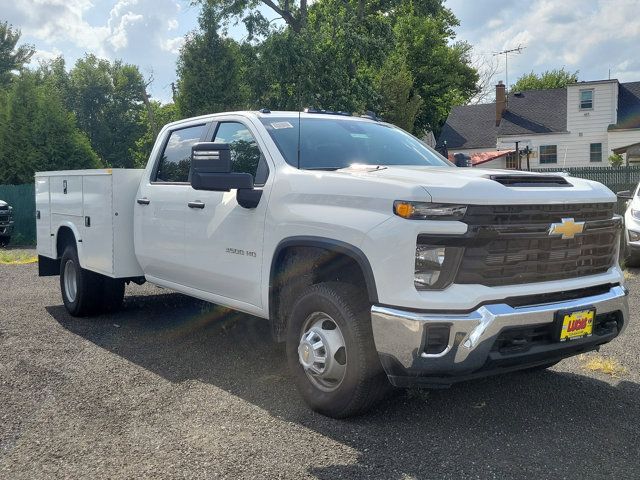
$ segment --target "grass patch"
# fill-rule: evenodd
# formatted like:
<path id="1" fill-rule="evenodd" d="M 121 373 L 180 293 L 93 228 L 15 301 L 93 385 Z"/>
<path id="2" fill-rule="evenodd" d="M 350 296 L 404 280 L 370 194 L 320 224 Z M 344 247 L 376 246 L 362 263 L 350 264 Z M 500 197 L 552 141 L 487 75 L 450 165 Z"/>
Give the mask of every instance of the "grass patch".
<path id="1" fill-rule="evenodd" d="M 23 250 L 0 250 L 0 264 L 13 265 L 22 265 L 26 264 L 35 263 L 38 261 L 38 257 L 34 253 L 33 251 Z"/>
<path id="2" fill-rule="evenodd" d="M 607 358 L 601 355 L 598 354 L 582 358 L 583 362 L 583 368 L 589 371 L 603 373 L 617 378 L 626 372 L 626 368 L 621 365 L 620 362 L 612 358 Z"/>

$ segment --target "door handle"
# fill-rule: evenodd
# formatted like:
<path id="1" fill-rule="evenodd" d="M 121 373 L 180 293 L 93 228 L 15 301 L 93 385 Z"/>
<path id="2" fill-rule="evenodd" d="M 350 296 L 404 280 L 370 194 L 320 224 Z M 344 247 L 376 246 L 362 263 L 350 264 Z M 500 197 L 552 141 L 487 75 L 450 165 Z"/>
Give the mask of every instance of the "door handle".
<path id="1" fill-rule="evenodd" d="M 137 203 L 141 205 L 149 205 L 150 203 L 150 199 L 143 197 L 144 198 L 139 198 L 137 199 Z"/>
<path id="2" fill-rule="evenodd" d="M 205 208 L 205 203 L 200 201 L 190 201 L 192 202 L 188 202 L 189 209 L 190 208 L 196 208 L 201 209 Z"/>

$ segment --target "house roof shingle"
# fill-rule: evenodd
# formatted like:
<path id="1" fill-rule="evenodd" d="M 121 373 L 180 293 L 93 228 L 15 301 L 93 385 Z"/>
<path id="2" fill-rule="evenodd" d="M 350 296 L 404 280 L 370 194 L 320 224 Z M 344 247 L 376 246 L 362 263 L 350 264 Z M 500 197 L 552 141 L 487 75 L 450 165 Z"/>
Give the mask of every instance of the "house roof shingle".
<path id="1" fill-rule="evenodd" d="M 552 133 L 565 132 L 567 123 L 567 92 L 566 88 L 542 90 L 532 90 L 508 94 L 507 109 L 504 113 L 497 132 L 498 136 L 507 135 L 518 135 L 536 133 Z"/>
<path id="2" fill-rule="evenodd" d="M 438 140 L 439 145 L 446 140 L 448 149 L 455 148 L 462 148 L 466 149 L 491 147 L 495 149 L 497 134 L 497 128 L 495 125 L 495 114 L 496 110 L 495 103 L 490 104 L 485 104 L 461 106 L 453 107 L 446 122 L 443 127 Z"/>
<path id="3" fill-rule="evenodd" d="M 439 143 L 446 141 L 448 148 L 462 149 L 481 148 L 496 148 L 497 136 L 539 133 L 566 132 L 567 93 L 565 88 L 558 89 L 534 90 L 512 93 L 508 95 L 507 109 L 503 114 L 499 127 L 495 127 L 495 117 L 496 107 L 495 103 L 478 105 L 459 106 L 452 109 L 439 137 Z"/>
<path id="4" fill-rule="evenodd" d="M 619 85 L 618 102 L 618 122 L 610 127 L 610 129 L 617 129 L 640 128 L 640 82 L 630 82 L 628 83 L 623 83 Z"/>

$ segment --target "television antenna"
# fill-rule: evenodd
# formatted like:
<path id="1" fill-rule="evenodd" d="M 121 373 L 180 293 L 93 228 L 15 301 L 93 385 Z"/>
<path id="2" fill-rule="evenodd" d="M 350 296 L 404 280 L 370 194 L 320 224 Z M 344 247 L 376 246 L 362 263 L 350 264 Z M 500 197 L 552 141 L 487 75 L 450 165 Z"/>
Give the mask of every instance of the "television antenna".
<path id="1" fill-rule="evenodd" d="M 508 58 L 509 54 L 521 54 L 526 47 L 519 44 L 518 47 L 512 49 L 508 49 L 498 52 L 493 52 L 493 56 L 504 55 L 505 57 L 505 77 L 506 87 L 507 93 L 509 89 L 508 74 Z"/>

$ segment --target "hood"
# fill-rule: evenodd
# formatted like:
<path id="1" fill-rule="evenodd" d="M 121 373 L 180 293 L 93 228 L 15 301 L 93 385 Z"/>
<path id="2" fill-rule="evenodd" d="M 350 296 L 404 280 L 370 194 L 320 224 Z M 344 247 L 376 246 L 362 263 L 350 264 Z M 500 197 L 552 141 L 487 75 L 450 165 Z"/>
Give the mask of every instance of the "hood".
<path id="1" fill-rule="evenodd" d="M 8 206 L 8 203 L 2 200 L 0 200 L 0 207 Z"/>
<path id="2" fill-rule="evenodd" d="M 387 180 L 391 183 L 402 183 L 408 186 L 421 185 L 431 198 L 431 202 L 474 204 L 533 204 L 611 202 L 616 202 L 616 196 L 605 186 L 597 182 L 567 176 L 561 173 L 549 173 L 522 172 L 510 170 L 494 170 L 474 168 L 405 166 L 390 166 L 376 169 L 351 168 L 339 170 L 340 173 L 376 178 L 382 181 Z M 508 185 L 514 177 L 530 177 L 538 179 L 553 177 L 563 177 L 570 185 L 537 185 L 533 183 L 523 186 L 518 181 L 513 185 Z"/>

